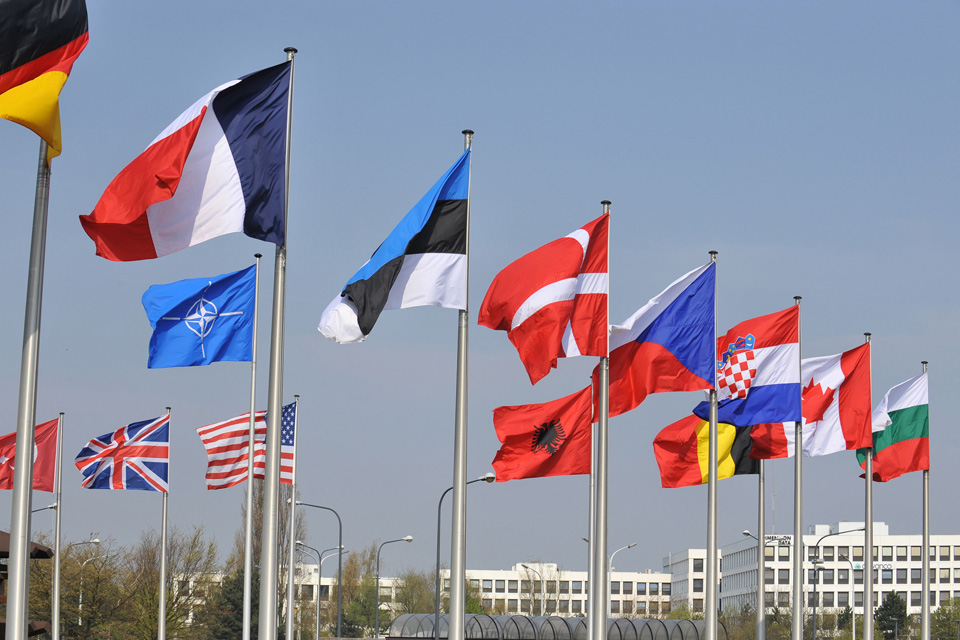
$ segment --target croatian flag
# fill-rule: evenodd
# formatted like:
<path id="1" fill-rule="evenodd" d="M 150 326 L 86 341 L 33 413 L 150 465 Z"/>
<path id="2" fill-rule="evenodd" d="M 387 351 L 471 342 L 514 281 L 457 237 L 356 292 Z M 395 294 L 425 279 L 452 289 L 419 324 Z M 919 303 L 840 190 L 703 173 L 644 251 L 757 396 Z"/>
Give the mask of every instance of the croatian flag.
<path id="1" fill-rule="evenodd" d="M 283 245 L 285 241 L 285 165 L 290 63 L 286 62 L 219 86 L 188 108 L 110 183 L 91 214 L 79 217 L 85 232 L 95 241 L 98 255 L 116 262 L 158 258 L 228 233 L 241 232 L 250 237 Z"/>
<path id="2" fill-rule="evenodd" d="M 719 408 L 718 421 L 741 427 L 770 423 L 802 421 L 801 402 L 799 331 L 799 306 L 794 306 L 782 311 L 741 322 L 718 340 L 716 368 Z M 695 408 L 694 413 L 704 419 L 709 419 L 709 401 L 703 401 Z"/>
<path id="3" fill-rule="evenodd" d="M 469 189 L 470 150 L 466 149 L 461 156 L 405 216 L 363 266 L 355 273 L 322 313 L 318 329 L 325 337 L 340 343 L 362 342 L 370 332 L 383 310 L 430 306 L 459 309 L 466 309 L 467 200 Z"/>
<path id="4" fill-rule="evenodd" d="M 651 393 L 708 389 L 713 386 L 715 318 L 715 263 L 711 262 L 688 273 L 674 282 L 621 325 L 611 327 L 609 364 L 610 376 L 609 399 L 609 417 L 617 416 L 635 408 Z M 595 369 L 593 376 L 595 389 L 598 385 L 599 372 Z"/>
<path id="5" fill-rule="evenodd" d="M 488 289 L 478 315 L 478 324 L 497 330 L 504 330 L 516 348 L 532 383 L 535 384 L 557 366 L 558 358 L 584 355 L 607 356 L 608 234 L 609 214 L 605 214 L 562 238 L 554 241 L 521 257 L 499 272 Z"/>

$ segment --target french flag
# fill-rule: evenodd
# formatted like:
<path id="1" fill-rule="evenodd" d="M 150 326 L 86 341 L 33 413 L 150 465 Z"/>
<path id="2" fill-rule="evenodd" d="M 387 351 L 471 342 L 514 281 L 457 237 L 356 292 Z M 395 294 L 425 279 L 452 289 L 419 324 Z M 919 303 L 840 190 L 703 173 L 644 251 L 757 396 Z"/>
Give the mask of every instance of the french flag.
<path id="1" fill-rule="evenodd" d="M 110 183 L 91 214 L 80 216 L 81 226 L 96 244 L 96 254 L 116 262 L 158 258 L 228 233 L 241 232 L 250 237 L 283 245 L 285 238 L 285 184 L 286 134 L 291 63 L 286 62 L 219 86 L 188 108 Z"/>
<path id="2" fill-rule="evenodd" d="M 610 371 L 609 416 L 613 417 L 634 409 L 651 393 L 711 389 L 714 383 L 715 305 L 715 263 L 711 262 L 688 273 L 674 282 L 621 325 L 611 327 L 609 366 Z M 594 385 L 598 386 L 598 371 L 594 370 Z"/>
<path id="3" fill-rule="evenodd" d="M 771 423 L 794 422 L 802 420 L 800 351 L 799 342 L 799 306 L 794 306 L 782 311 L 744 321 L 730 329 L 717 343 L 718 415 L 718 421 L 741 427 Z M 694 409 L 694 413 L 704 419 L 709 419 L 709 402 L 703 401 Z"/>

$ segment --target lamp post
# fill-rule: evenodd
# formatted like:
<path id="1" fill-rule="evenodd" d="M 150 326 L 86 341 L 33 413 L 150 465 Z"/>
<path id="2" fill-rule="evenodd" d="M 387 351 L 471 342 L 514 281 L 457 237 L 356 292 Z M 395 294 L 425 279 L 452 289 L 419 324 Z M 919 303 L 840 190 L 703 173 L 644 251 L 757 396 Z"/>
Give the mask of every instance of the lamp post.
<path id="1" fill-rule="evenodd" d="M 854 580 L 853 576 L 854 572 L 854 565 L 848 556 L 840 556 L 840 558 L 848 563 L 850 567 L 849 579 L 850 587 L 850 600 L 849 604 L 851 611 L 851 626 L 852 636 L 851 640 L 856 640 L 855 629 L 855 614 L 854 603 L 855 597 L 854 584 Z"/>
<path id="2" fill-rule="evenodd" d="M 756 634 L 757 640 L 765 640 L 765 632 L 766 628 L 765 617 L 765 576 L 763 575 L 765 572 L 763 555 L 766 551 L 759 551 L 758 556 L 757 591 L 757 630 Z M 759 538 L 748 530 L 743 530 L 743 536 L 752 538 L 758 542 L 758 551 L 760 547 L 760 542 Z M 763 541 L 762 547 L 770 546 L 773 544 L 780 544 L 777 539 Z"/>
<path id="3" fill-rule="evenodd" d="M 55 569 L 53 579 L 52 621 L 53 623 L 52 636 L 53 640 L 59 640 L 60 634 L 60 562 L 59 552 L 55 557 Z M 100 538 L 93 538 L 90 540 L 67 544 L 65 550 L 72 546 L 77 546 L 87 544 L 100 544 Z M 51 505 L 51 507 L 56 507 L 56 505 Z"/>
<path id="4" fill-rule="evenodd" d="M 342 637 L 342 554 L 338 555 L 338 580 L 337 584 L 338 588 L 337 599 L 337 638 Z M 342 521 L 338 513 L 333 509 L 329 507 L 307 503 L 297 500 L 295 504 L 328 511 L 334 514 L 338 521 L 338 544 L 339 548 L 343 549 L 342 525 Z"/>
<path id="5" fill-rule="evenodd" d="M 536 574 L 540 578 L 541 586 L 541 595 L 540 599 L 541 601 L 540 614 L 541 616 L 545 614 L 544 597 L 545 591 L 544 584 L 544 580 L 542 574 L 537 570 L 533 568 L 526 564 L 521 564 L 522 567 Z"/>
<path id="6" fill-rule="evenodd" d="M 443 501 L 447 494 L 454 489 L 452 486 L 443 492 L 440 498 L 438 506 L 437 543 L 436 554 L 435 577 L 435 604 L 434 639 L 439 640 L 440 598 L 441 589 L 440 576 L 441 550 L 441 512 Z M 482 481 L 488 483 L 494 482 L 496 478 L 495 474 L 491 472 L 474 480 L 469 481 L 465 484 L 468 485 Z"/>
<path id="7" fill-rule="evenodd" d="M 635 547 L 637 543 L 631 543 L 616 550 L 610 555 L 608 563 L 608 594 L 610 591 L 610 585 L 612 581 L 613 560 L 616 554 L 623 550 L 629 549 Z M 612 601 L 609 597 L 608 599 L 611 609 L 610 613 L 612 616 Z M 612 599 L 612 594 L 610 594 L 610 595 Z"/>
<path id="8" fill-rule="evenodd" d="M 380 631 L 379 624 L 380 596 L 380 553 L 383 547 L 388 544 L 398 542 L 413 542 L 413 537 L 409 535 L 399 539 L 389 540 L 380 544 L 377 551 L 376 562 L 376 598 L 375 621 L 375 638 L 379 638 Z"/>
<path id="9" fill-rule="evenodd" d="M 326 556 L 327 552 L 336 551 L 342 554 L 350 553 L 349 552 L 337 547 L 326 549 L 321 552 L 311 546 L 307 545 L 301 541 L 297 540 L 296 545 L 313 552 L 309 555 L 317 560 L 318 576 L 317 599 L 317 610 L 316 615 L 317 619 L 316 628 L 316 638 L 319 640 L 320 636 L 322 574 L 322 563 L 329 558 L 338 554 L 332 553 Z"/>
<path id="10" fill-rule="evenodd" d="M 824 563 L 820 560 L 819 547 L 823 540 L 830 537 L 861 531 L 865 531 L 865 527 L 861 527 L 856 529 L 826 534 L 820 537 L 814 547 L 814 557 L 813 561 L 814 569 L 814 595 L 813 618 L 812 628 L 813 632 L 813 640 L 817 639 L 817 597 L 816 592 L 819 567 Z M 868 553 L 872 553 L 872 550 L 868 550 Z M 872 581 L 872 575 L 868 578 Z M 851 580 L 853 579 L 851 574 Z"/>
<path id="11" fill-rule="evenodd" d="M 83 593 L 83 570 L 86 565 L 87 564 L 92 561 L 104 557 L 102 556 L 94 556 L 84 561 L 80 564 L 80 583 L 78 603 L 78 627 L 82 628 L 82 615 Z"/>

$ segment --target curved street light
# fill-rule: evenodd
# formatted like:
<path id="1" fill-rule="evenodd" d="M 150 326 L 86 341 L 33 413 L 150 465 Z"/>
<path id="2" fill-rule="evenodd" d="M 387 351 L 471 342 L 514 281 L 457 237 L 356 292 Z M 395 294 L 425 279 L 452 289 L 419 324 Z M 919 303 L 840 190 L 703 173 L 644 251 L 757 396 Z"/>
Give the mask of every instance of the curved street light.
<path id="1" fill-rule="evenodd" d="M 53 587 L 52 614 L 51 618 L 53 622 L 52 637 L 53 640 L 59 640 L 61 623 L 60 620 L 61 615 L 60 610 L 60 557 L 57 553 L 53 581 Z M 100 538 L 93 538 L 89 540 L 67 544 L 64 548 L 65 550 L 72 546 L 76 546 L 88 544 L 100 544 Z M 82 601 L 82 586 L 81 588 L 81 603 Z"/>
<path id="2" fill-rule="evenodd" d="M 342 554 L 340 553 L 338 563 L 338 571 L 337 630 L 337 637 L 342 638 Z M 342 521 L 337 511 L 329 507 L 307 503 L 297 500 L 296 505 L 304 506 L 328 511 L 334 514 L 338 521 L 338 546 L 343 549 Z"/>
<path id="3" fill-rule="evenodd" d="M 823 563 L 820 559 L 819 547 L 822 541 L 826 538 L 861 531 L 865 531 L 865 526 L 860 528 L 832 533 L 821 536 L 813 548 L 815 549 L 814 556 L 812 563 L 814 567 L 814 580 L 813 589 L 814 600 L 813 609 L 812 634 L 813 640 L 817 639 L 817 606 L 818 602 L 817 595 L 817 589 L 819 570 Z M 868 584 L 868 580 L 865 575 L 864 585 Z M 872 575 L 869 579 L 872 585 Z M 849 579 L 853 580 L 852 574 Z"/>
<path id="4" fill-rule="evenodd" d="M 613 562 L 614 556 L 621 551 L 635 547 L 637 543 L 631 543 L 616 550 L 609 556 L 608 567 L 608 593 L 610 596 L 608 599 L 610 610 L 610 615 L 612 615 L 612 594 L 610 593 L 612 580 Z"/>
<path id="5" fill-rule="evenodd" d="M 374 638 L 380 638 L 379 620 L 380 602 L 380 553 L 383 547 L 388 544 L 398 542 L 413 542 L 413 537 L 409 535 L 399 539 L 389 540 L 380 544 L 378 548 L 376 559 L 376 598 Z"/>
<path id="6" fill-rule="evenodd" d="M 440 581 L 441 545 L 441 511 L 444 498 L 455 488 L 451 486 L 443 492 L 440 498 L 438 506 L 437 545 L 436 554 L 435 577 L 435 608 L 434 631 L 434 639 L 439 640 L 440 600 L 441 586 Z M 472 481 L 466 482 L 466 485 L 482 482 L 491 483 L 495 481 L 496 477 L 494 473 L 490 472 Z"/>
<path id="7" fill-rule="evenodd" d="M 541 586 L 541 595 L 540 599 L 541 601 L 540 614 L 541 616 L 545 615 L 545 610 L 544 595 L 545 591 L 544 580 L 543 575 L 537 570 L 533 568 L 526 564 L 521 564 L 522 567 L 536 574 L 540 578 Z"/>

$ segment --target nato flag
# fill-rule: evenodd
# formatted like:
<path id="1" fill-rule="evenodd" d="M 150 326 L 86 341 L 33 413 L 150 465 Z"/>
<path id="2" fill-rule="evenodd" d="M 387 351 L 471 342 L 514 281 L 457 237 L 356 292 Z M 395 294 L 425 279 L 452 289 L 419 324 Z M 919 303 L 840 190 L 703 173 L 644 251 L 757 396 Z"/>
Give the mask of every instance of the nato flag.
<path id="1" fill-rule="evenodd" d="M 149 346 L 148 368 L 162 368 L 184 366 L 199 366 L 221 361 L 252 361 L 252 337 L 255 308 L 256 264 L 246 269 L 210 278 L 189 279 L 169 284 L 150 286 L 141 299 L 153 331 Z"/>

